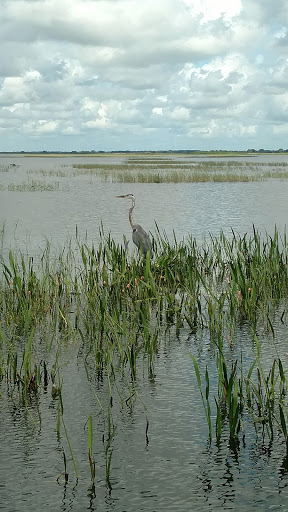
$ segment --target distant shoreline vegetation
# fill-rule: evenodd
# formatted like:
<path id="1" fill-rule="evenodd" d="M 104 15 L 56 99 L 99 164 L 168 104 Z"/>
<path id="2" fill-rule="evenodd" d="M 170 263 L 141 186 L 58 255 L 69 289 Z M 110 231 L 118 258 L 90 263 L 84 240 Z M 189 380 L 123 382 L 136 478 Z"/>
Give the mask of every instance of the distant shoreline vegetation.
<path id="1" fill-rule="evenodd" d="M 288 153 L 288 149 L 283 149 L 281 148 L 276 150 L 264 149 L 254 150 L 256 149 L 249 149 L 241 151 L 235 150 L 193 150 L 189 149 L 181 150 L 120 150 L 104 151 L 100 150 L 98 151 L 94 150 L 72 151 L 45 151 L 47 150 L 39 151 L 0 151 L 0 155 L 10 155 L 39 156 L 61 155 L 66 156 L 81 156 L 85 155 L 89 156 L 93 155 L 98 156 L 102 156 L 114 154 L 136 154 L 140 155 L 143 154 L 147 155 L 176 154 L 184 154 L 206 156 L 222 156 L 220 157 L 235 155 L 242 156 L 262 154 L 275 154 Z"/>

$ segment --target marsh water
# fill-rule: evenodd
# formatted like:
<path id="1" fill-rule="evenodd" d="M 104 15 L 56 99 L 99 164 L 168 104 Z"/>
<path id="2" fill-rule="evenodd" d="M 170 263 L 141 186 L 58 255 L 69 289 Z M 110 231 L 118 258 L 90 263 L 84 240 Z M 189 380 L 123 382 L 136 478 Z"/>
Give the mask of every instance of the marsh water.
<path id="1" fill-rule="evenodd" d="M 3 390 L 0 400 L 0 510 L 12 512 L 47 510 L 71 511 L 96 510 L 109 512 L 214 510 L 259 511 L 277 510 L 288 511 L 288 465 L 284 443 L 276 439 L 268 447 L 255 438 L 253 425 L 248 424 L 239 449 L 232 449 L 224 435 L 220 442 L 209 445 L 207 424 L 189 352 L 197 356 L 200 368 L 213 367 L 214 353 L 209 334 L 192 333 L 184 328 L 178 333 L 172 326 L 162 337 L 152 374 L 148 372 L 145 362 L 137 370 L 138 397 L 132 409 L 128 399 L 121 407 L 115 398 L 112 409 L 116 429 L 113 440 L 110 487 L 105 478 L 105 451 L 103 447 L 103 435 L 106 429 L 93 389 L 97 389 L 100 398 L 108 392 L 101 380 L 96 378 L 91 389 L 78 346 L 67 347 L 67 365 L 62 368 L 65 420 L 79 472 L 79 480 L 73 474 L 73 463 L 69 461 L 69 480 L 57 479 L 63 470 L 63 456 L 56 430 L 57 416 L 57 402 L 48 390 L 31 398 L 30 413 L 37 420 L 35 426 L 25 407 Z M 153 234 L 155 225 L 170 238 L 195 237 L 199 242 L 223 231 L 229 235 L 232 229 L 242 235 L 253 232 L 253 223 L 260 231 L 273 233 L 276 224 L 280 234 L 284 233 L 288 217 L 288 180 L 276 179 L 244 183 L 161 183 L 157 184 L 104 182 L 91 175 L 61 176 L 60 171 L 67 170 L 82 157 L 28 157 L 8 155 L 0 157 L 0 165 L 12 167 L 0 174 L 0 216 L 2 227 L 2 258 L 6 257 L 9 249 L 20 250 L 29 255 L 36 255 L 47 242 L 60 247 L 76 233 L 89 244 L 98 242 L 100 225 L 118 242 L 123 243 L 123 235 L 130 239 L 128 213 L 129 203 L 116 199 L 115 195 L 132 193 L 136 196 L 135 220 Z M 267 333 L 260 333 L 266 360 L 272 361 L 277 351 L 288 366 L 287 325 L 276 318 L 274 327 L 276 335 L 274 344 Z M 37 177 L 47 182 L 59 183 L 57 190 L 33 192 L 7 189 L 9 183 L 22 183 L 31 176 L 36 177 L 39 170 L 59 170 L 59 174 Z M 92 412 L 94 420 L 94 453 L 96 464 L 95 495 L 92 491 L 88 457 L 87 420 Z M 253 354 L 248 328 L 243 325 L 236 333 L 239 356 L 243 352 L 247 361 L 252 360 Z M 260 161 L 288 161 L 287 155 L 265 155 L 254 157 Z M 86 163 L 95 162 L 94 157 L 83 157 Z M 125 157 L 115 156 L 114 161 L 125 161 Z"/>
<path id="2" fill-rule="evenodd" d="M 190 235 L 200 240 L 211 233 L 218 235 L 221 230 L 225 233 L 231 232 L 231 228 L 240 233 L 251 233 L 253 224 L 263 231 L 273 232 L 275 223 L 281 233 L 286 225 L 288 207 L 287 202 L 288 180 L 279 179 L 253 182 L 225 183 L 117 183 L 109 181 L 103 182 L 95 176 L 78 174 L 72 176 L 68 173 L 74 164 L 83 163 L 88 164 L 95 163 L 95 157 L 23 157 L 1 156 L 0 165 L 10 165 L 9 172 L 0 172 L 0 185 L 24 183 L 32 179 L 59 185 L 59 189 L 54 191 L 30 192 L 2 190 L 0 212 L 2 223 L 4 220 L 9 243 L 28 248 L 31 253 L 48 240 L 63 245 L 68 237 L 74 236 L 76 227 L 83 238 L 87 235 L 89 241 L 97 241 L 99 234 L 99 227 L 102 222 L 106 234 L 110 232 L 117 243 L 123 241 L 123 235 L 130 238 L 130 227 L 128 217 L 129 202 L 116 199 L 116 195 L 132 193 L 136 196 L 136 208 L 134 214 L 134 220 L 144 226 L 146 231 L 155 232 L 155 224 L 171 238 L 174 232 L 179 240 Z M 258 163 L 267 162 L 288 163 L 288 155 L 267 155 L 247 158 Z M 125 157 L 114 156 L 109 159 L 109 163 L 125 163 Z M 55 175 L 45 175 L 45 171 L 67 172 L 67 176 Z M 107 164 L 107 157 L 97 157 L 97 163 Z"/>

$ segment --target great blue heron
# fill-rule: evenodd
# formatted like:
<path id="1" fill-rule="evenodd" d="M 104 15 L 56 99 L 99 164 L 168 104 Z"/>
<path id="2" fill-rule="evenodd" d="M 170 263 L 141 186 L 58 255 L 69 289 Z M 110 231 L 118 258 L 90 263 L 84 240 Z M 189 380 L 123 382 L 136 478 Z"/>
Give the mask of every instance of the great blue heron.
<path id="1" fill-rule="evenodd" d="M 132 205 L 129 210 L 129 221 L 132 228 L 132 239 L 134 243 L 137 247 L 139 251 L 141 251 L 145 256 L 149 250 L 151 252 L 152 245 L 149 236 L 142 227 L 138 224 L 134 224 L 132 214 L 133 214 L 133 210 L 135 206 L 135 195 L 131 194 L 116 196 L 118 198 L 132 199 Z"/>

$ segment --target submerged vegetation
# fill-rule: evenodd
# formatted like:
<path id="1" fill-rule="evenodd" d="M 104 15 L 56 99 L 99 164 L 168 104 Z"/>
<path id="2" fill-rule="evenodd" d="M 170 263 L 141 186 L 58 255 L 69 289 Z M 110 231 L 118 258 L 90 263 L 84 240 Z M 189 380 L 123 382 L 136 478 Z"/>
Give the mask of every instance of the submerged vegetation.
<path id="1" fill-rule="evenodd" d="M 13 397 L 25 405 L 34 424 L 38 421 L 30 411 L 31 396 L 36 396 L 49 389 L 53 400 L 58 402 L 57 434 L 65 438 L 77 478 L 77 462 L 65 420 L 65 402 L 62 392 L 63 380 L 62 367 L 71 364 L 69 354 L 76 350 L 78 360 L 84 365 L 89 385 L 93 391 L 99 412 L 105 419 L 105 437 L 103 431 L 103 448 L 105 453 L 107 486 L 111 487 L 110 474 L 113 469 L 113 445 L 117 429 L 113 421 L 113 405 L 133 408 L 137 397 L 137 382 L 140 372 L 150 378 L 155 370 L 155 359 L 165 337 L 172 333 L 175 338 L 183 331 L 192 336 L 208 335 L 213 360 L 205 368 L 201 361 L 201 341 L 190 345 L 191 366 L 195 371 L 195 385 L 191 395 L 200 390 L 207 423 L 207 440 L 218 442 L 228 436 L 230 447 L 238 449 L 248 427 L 253 426 L 256 438 L 264 445 L 276 440 L 284 445 L 283 452 L 288 454 L 288 433 L 287 370 L 277 347 L 277 324 L 286 324 L 288 292 L 288 246 L 285 233 L 282 238 L 276 230 L 273 237 L 267 235 L 262 238 L 255 228 L 253 237 L 241 236 L 234 233 L 229 238 L 222 234 L 198 245 L 192 237 L 185 242 L 170 242 L 158 233 L 153 242 L 154 259 L 135 257 L 102 232 L 100 244 L 91 247 L 78 241 L 53 256 L 48 244 L 38 261 L 19 253 L 10 251 L 8 261 L 2 259 L 3 278 L 0 283 L 0 391 L 2 399 Z M 95 473 L 97 466 L 93 453 L 93 413 L 87 419 L 88 457 L 93 493 L 95 489 Z M 263 358 L 262 333 L 275 345 L 275 355 L 270 362 Z M 237 332 L 244 327 L 249 334 L 239 349 Z M 67 456 L 63 447 L 64 471 L 58 476 L 68 479 Z M 97 378 L 103 383 L 105 392 L 98 394 Z"/>

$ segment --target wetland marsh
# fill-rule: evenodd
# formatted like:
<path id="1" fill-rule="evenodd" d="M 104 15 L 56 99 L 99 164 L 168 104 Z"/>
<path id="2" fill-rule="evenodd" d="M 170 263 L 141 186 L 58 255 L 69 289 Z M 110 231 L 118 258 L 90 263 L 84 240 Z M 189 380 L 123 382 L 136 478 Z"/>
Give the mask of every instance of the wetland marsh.
<path id="1" fill-rule="evenodd" d="M 70 510 L 145 511 L 232 510 L 286 510 L 288 494 L 287 311 L 288 288 L 287 197 L 287 155 L 215 159 L 183 157 L 125 155 L 106 157 L 4 157 L 0 161 L 1 239 L 0 320 L 0 425 L 2 452 L 0 510 Z M 125 241 L 131 238 L 127 204 L 114 196 L 130 192 L 136 195 L 135 218 L 152 236 L 154 259 L 139 257 L 131 241 L 125 251 Z"/>

